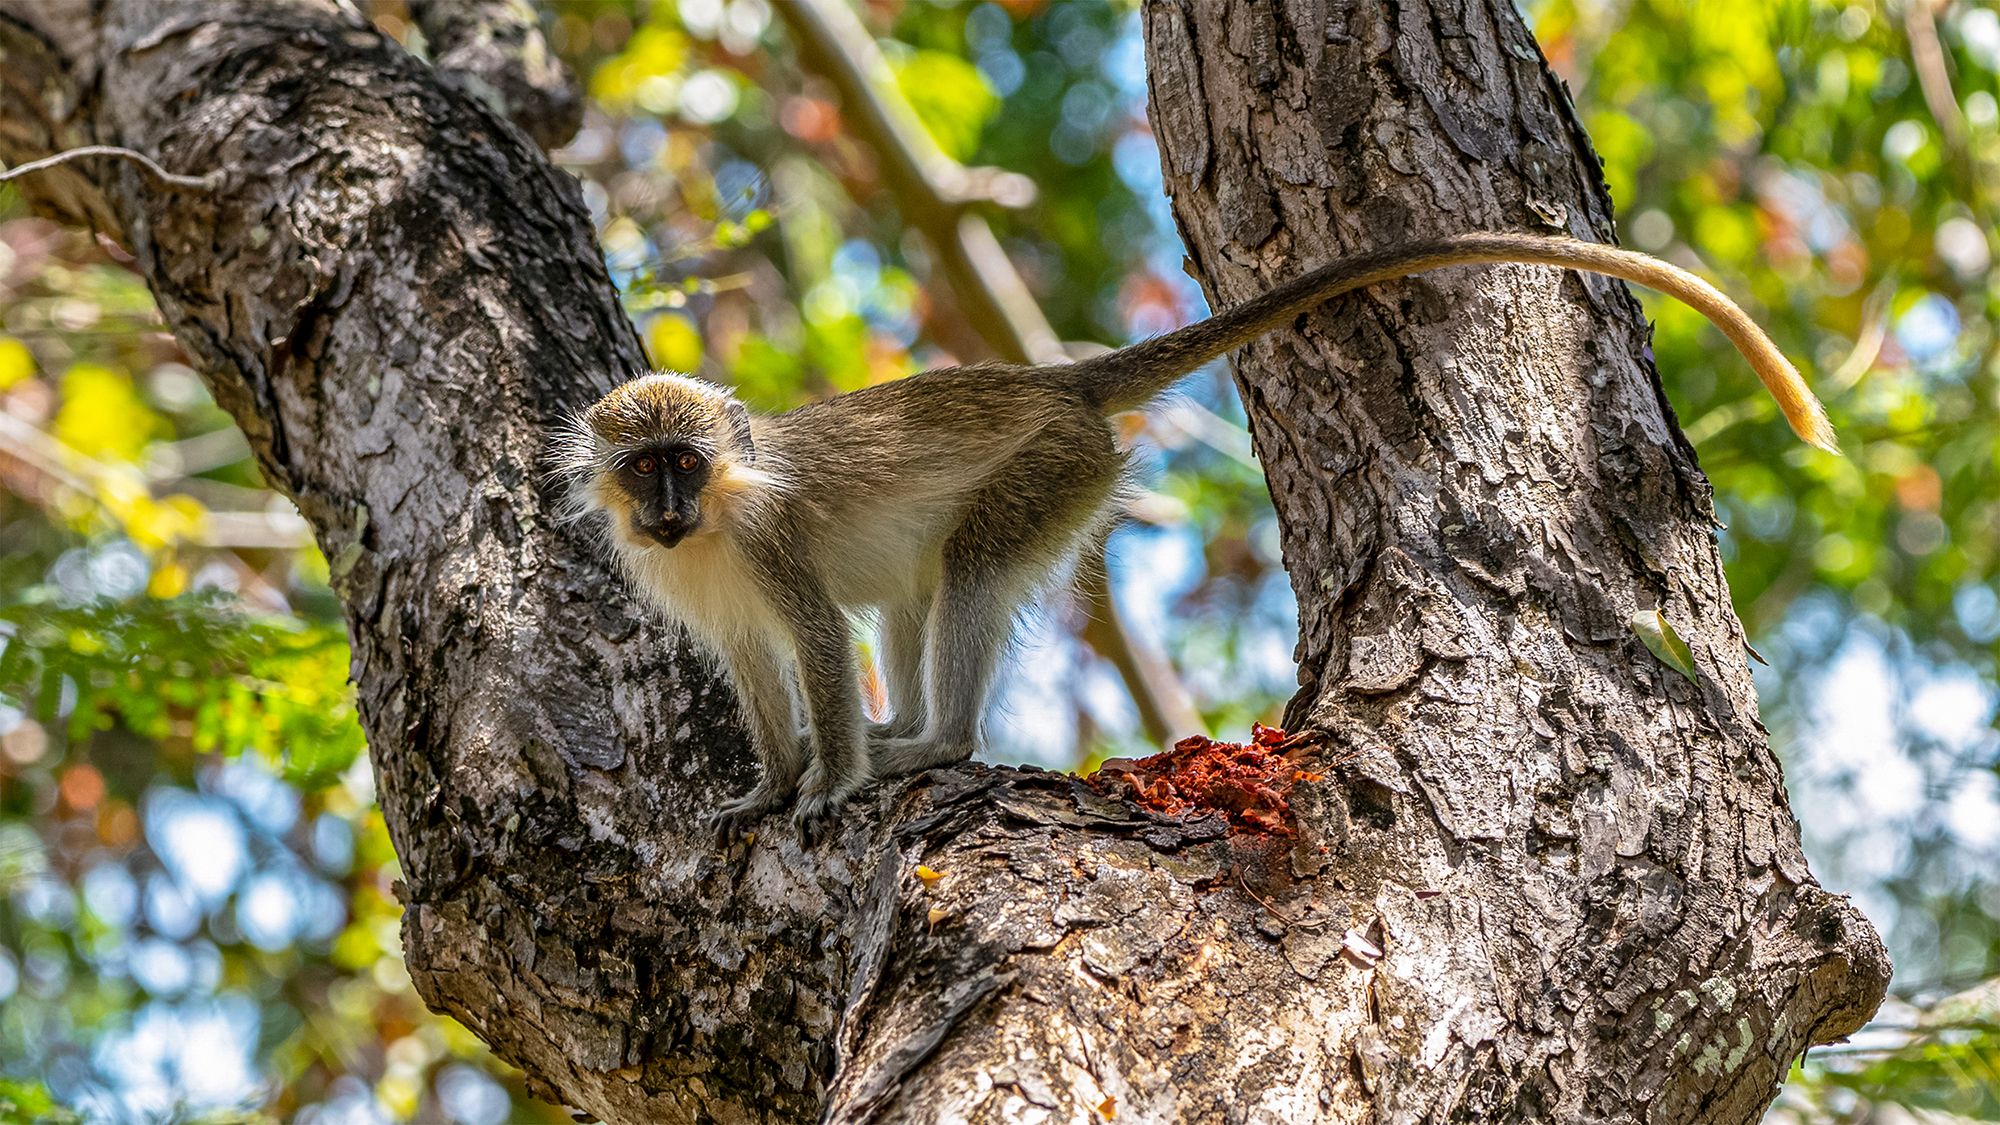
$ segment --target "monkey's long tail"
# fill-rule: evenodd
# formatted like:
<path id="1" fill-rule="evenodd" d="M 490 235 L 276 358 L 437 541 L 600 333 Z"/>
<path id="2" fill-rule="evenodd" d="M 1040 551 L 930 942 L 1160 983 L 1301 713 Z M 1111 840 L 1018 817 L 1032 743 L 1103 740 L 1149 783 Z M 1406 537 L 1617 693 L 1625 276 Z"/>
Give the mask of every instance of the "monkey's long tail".
<path id="1" fill-rule="evenodd" d="M 1822 407 L 1795 368 L 1753 320 L 1729 298 L 1700 277 L 1648 255 L 1564 237 L 1511 233 L 1473 233 L 1370 251 L 1336 260 L 1211 318 L 1120 350 L 1060 368 L 1062 378 L 1109 413 L 1142 406 L 1183 376 L 1215 358 L 1284 325 L 1287 321 L 1333 298 L 1378 283 L 1450 266 L 1507 262 L 1550 265 L 1612 276 L 1671 295 L 1701 312 L 1719 327 L 1750 363 L 1795 432 L 1804 442 L 1837 454 L 1835 435 Z"/>

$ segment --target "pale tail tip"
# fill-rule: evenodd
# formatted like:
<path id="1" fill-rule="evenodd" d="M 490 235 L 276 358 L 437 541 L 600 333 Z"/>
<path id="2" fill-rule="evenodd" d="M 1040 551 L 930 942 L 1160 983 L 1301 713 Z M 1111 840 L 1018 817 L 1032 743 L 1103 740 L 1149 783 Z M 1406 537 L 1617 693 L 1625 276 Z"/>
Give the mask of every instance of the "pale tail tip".
<path id="1" fill-rule="evenodd" d="M 1808 444 L 1836 456 L 1842 455 L 1834 429 L 1822 410 L 1815 402 L 1811 410 L 1787 419 L 1796 435 Z"/>

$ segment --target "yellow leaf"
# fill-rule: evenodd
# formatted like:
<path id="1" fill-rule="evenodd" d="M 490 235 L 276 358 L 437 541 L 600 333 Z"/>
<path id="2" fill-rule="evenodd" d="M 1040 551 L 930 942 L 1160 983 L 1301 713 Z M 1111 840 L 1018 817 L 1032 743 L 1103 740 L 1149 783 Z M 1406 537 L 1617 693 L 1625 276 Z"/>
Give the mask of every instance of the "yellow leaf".
<path id="1" fill-rule="evenodd" d="M 687 374 L 698 369 L 702 355 L 702 341 L 694 325 L 684 317 L 670 314 L 663 314 L 655 318 L 649 327 L 648 342 L 653 361 L 659 368 Z"/>
<path id="2" fill-rule="evenodd" d="M 649 25 L 641 28 L 630 37 L 622 51 L 599 65 L 590 80 L 590 92 L 596 100 L 615 110 L 626 111 L 637 98 L 640 88 L 650 83 L 656 87 L 675 77 L 687 61 L 688 43 L 685 36 L 671 28 Z M 664 111 L 647 107 L 652 113 Z"/>
<path id="3" fill-rule="evenodd" d="M 197 538 L 206 521 L 207 511 L 197 500 L 184 494 L 176 494 L 157 501 L 147 497 L 136 500 L 121 515 L 127 533 L 137 545 L 152 551 Z"/>
<path id="4" fill-rule="evenodd" d="M 1690 649 L 1659 610 L 1651 610 L 1634 614 L 1631 619 L 1633 629 L 1650 651 L 1664 663 L 1676 670 L 1691 682 L 1695 681 L 1697 674 Z"/>
<path id="5" fill-rule="evenodd" d="M 185 566 L 175 562 L 169 561 L 158 567 L 151 576 L 148 586 L 148 596 L 158 599 L 166 599 L 176 597 L 186 591 L 189 577 Z"/>
<path id="6" fill-rule="evenodd" d="M 146 404 L 126 374 L 97 364 L 79 363 L 70 367 L 61 378 L 62 404 L 51 430 L 60 441 L 86 456 L 128 463 L 137 461 L 152 437 L 162 429 L 163 420 Z"/>
<path id="7" fill-rule="evenodd" d="M 0 335 L 0 391 L 35 375 L 37 369 L 34 357 L 26 345 L 19 340 L 9 336 Z"/>
<path id="8" fill-rule="evenodd" d="M 915 869 L 916 876 L 927 886 L 934 884 L 944 877 L 944 873 L 934 870 L 926 865 L 918 865 Z"/>

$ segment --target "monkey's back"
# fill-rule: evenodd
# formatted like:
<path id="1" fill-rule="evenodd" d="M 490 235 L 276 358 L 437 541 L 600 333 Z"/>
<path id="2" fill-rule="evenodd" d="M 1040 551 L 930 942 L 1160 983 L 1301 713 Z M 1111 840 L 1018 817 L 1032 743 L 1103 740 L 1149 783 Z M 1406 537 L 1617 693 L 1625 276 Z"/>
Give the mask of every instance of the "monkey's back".
<path id="1" fill-rule="evenodd" d="M 774 511 L 772 533 L 812 547 L 815 565 L 841 604 L 876 606 L 931 592 L 937 582 L 941 553 L 958 538 L 1005 529 L 966 525 L 996 521 L 1014 525 L 1054 519 L 1067 526 L 1048 536 L 1068 551 L 1067 524 L 1080 532 L 1096 513 L 1073 513 L 1058 497 L 1108 495 L 1122 466 L 1108 423 L 1098 411 L 1040 368 L 985 364 L 932 371 L 868 388 L 755 422 L 756 445 L 783 466 L 783 476 L 802 483 Z"/>

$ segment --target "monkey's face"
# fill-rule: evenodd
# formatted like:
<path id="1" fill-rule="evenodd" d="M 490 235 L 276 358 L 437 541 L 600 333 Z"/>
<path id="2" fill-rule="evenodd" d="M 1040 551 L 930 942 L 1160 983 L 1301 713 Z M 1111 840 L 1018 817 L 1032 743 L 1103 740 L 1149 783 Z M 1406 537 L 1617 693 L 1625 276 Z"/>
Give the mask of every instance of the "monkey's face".
<path id="1" fill-rule="evenodd" d="M 609 483 L 624 495 L 623 516 L 632 535 L 670 549 L 699 528 L 701 521 L 700 497 L 713 470 L 713 452 L 685 442 L 643 447 L 621 457 Z"/>
<path id="2" fill-rule="evenodd" d="M 756 467 L 757 455 L 749 415 L 740 403 L 721 388 L 684 376 L 652 373 L 622 385 L 577 418 L 557 439 L 554 452 L 557 472 L 576 482 L 574 505 L 577 515 L 594 510 L 608 512 L 619 537 L 630 547 L 670 549 L 710 525 L 725 526 L 771 479 Z"/>

